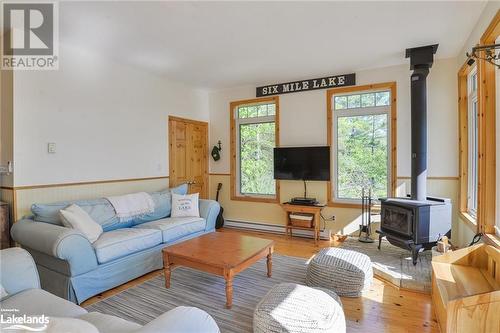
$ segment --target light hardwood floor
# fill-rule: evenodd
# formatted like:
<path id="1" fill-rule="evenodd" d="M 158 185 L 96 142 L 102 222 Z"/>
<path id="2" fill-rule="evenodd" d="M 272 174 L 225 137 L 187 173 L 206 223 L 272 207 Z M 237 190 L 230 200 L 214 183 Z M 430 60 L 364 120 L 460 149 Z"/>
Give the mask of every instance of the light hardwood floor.
<path id="1" fill-rule="evenodd" d="M 431 299 L 430 295 L 401 290 L 379 279 L 375 278 L 372 286 L 369 291 L 364 292 L 361 298 L 342 298 L 343 305 L 347 323 L 347 331 L 359 333 L 364 332 L 424 333 L 431 332 L 440 332 L 431 304 Z M 313 240 L 295 237 L 291 239 L 281 235 L 258 232 L 242 231 L 231 229 L 222 229 L 221 232 L 231 232 L 242 233 L 275 240 L 275 253 L 297 257 L 310 258 L 323 247 L 338 246 L 340 242 L 334 241 L 320 241 L 316 247 Z M 159 270 L 145 275 L 137 279 L 85 301 L 82 305 L 87 306 L 100 300 L 114 295 L 122 291 L 142 283 L 163 273 Z"/>

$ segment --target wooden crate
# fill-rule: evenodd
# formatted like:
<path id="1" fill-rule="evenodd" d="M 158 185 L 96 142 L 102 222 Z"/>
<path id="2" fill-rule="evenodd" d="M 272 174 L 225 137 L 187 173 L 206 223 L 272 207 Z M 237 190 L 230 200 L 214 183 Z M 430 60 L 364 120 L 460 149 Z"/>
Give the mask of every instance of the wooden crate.
<path id="1" fill-rule="evenodd" d="M 290 214 L 290 223 L 292 226 L 306 228 L 311 228 L 314 226 L 313 222 L 314 218 L 314 214 L 302 213 L 292 213 L 294 214 Z"/>

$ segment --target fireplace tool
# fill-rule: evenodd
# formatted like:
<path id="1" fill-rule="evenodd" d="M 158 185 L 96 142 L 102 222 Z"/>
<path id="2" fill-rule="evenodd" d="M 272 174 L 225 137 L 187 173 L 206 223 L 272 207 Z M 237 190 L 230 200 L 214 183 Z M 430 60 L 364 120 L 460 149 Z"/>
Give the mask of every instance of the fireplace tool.
<path id="1" fill-rule="evenodd" d="M 362 195 L 361 199 L 362 203 L 361 208 L 362 210 L 361 215 L 362 221 L 361 219 L 361 224 L 359 227 L 359 234 L 358 241 L 365 243 L 372 243 L 375 241 L 371 237 L 371 214 L 372 198 L 371 187 L 368 191 L 368 195 L 365 195 L 365 187 L 362 190 Z"/>

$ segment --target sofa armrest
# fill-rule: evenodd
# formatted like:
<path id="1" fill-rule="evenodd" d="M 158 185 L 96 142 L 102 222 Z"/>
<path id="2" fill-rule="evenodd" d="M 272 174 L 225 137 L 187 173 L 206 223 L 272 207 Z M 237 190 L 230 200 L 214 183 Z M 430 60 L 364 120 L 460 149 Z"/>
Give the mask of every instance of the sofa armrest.
<path id="1" fill-rule="evenodd" d="M 213 200 L 209 200 L 201 199 L 199 201 L 199 206 L 200 216 L 206 219 L 206 231 L 215 229 L 216 220 L 220 210 L 220 206 L 218 202 Z"/>
<path id="2" fill-rule="evenodd" d="M 40 287 L 39 275 L 34 261 L 30 254 L 25 250 L 18 247 L 10 248 L 0 251 L 0 282 L 8 294 L 12 295 L 28 289 L 39 289 Z"/>
<path id="3" fill-rule="evenodd" d="M 87 272 L 96 268 L 98 264 L 94 249 L 86 237 L 81 233 L 70 228 L 42 222 L 37 222 L 30 219 L 24 219 L 14 223 L 11 231 L 11 235 L 13 239 L 27 249 L 32 249 L 50 256 L 67 261 L 70 267 L 71 276 L 75 276 Z"/>
<path id="4" fill-rule="evenodd" d="M 221 333 L 215 321 L 209 314 L 202 310 L 194 307 L 179 306 L 161 315 L 138 330 L 137 333 L 201 333 L 199 332 L 208 333 Z"/>

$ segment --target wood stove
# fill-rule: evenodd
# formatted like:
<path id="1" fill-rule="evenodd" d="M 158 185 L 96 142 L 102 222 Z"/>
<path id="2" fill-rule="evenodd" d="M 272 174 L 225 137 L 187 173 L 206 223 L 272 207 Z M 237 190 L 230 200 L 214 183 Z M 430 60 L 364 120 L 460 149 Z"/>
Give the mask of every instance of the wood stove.
<path id="1" fill-rule="evenodd" d="M 426 191 L 427 171 L 427 100 L 426 79 L 433 62 L 433 55 L 437 52 L 438 44 L 408 49 L 405 56 L 410 58 L 410 68 L 413 72 L 411 78 L 411 155 L 412 159 L 411 168 L 411 196 L 404 198 L 381 198 L 381 228 L 379 232 L 379 250 L 382 238 L 386 237 L 391 244 L 411 251 L 413 264 L 417 264 L 418 254 L 421 249 L 427 249 L 433 246 L 442 235 L 450 235 L 451 229 L 451 199 L 431 197 L 427 197 Z"/>

